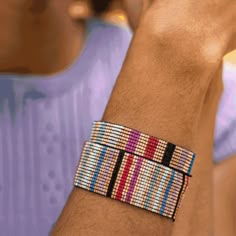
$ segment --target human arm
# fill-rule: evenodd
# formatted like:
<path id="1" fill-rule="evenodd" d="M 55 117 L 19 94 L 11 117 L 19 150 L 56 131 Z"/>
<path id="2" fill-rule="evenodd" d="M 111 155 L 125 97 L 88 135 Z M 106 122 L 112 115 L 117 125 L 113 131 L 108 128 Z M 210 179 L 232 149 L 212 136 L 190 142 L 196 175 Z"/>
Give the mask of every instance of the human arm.
<path id="1" fill-rule="evenodd" d="M 175 224 L 168 220 L 154 214 L 85 191 L 81 189 L 74 189 L 52 235 L 172 235 L 187 235 L 192 232 L 192 235 L 209 235 L 212 228 L 211 216 L 212 210 L 210 202 L 211 198 L 211 183 L 212 173 L 211 154 L 215 114 L 218 100 L 221 92 L 220 73 L 221 60 L 228 45 L 219 46 L 212 36 L 204 40 L 211 39 L 211 43 L 203 41 L 201 34 L 194 35 L 190 32 L 184 36 L 180 28 L 175 32 L 162 24 L 155 25 L 156 17 L 161 15 L 154 4 L 145 12 L 135 35 L 126 60 L 103 117 L 103 120 L 125 125 L 167 140 L 190 149 L 196 150 L 198 156 L 193 173 L 194 177 Z M 211 51 L 212 43 L 216 47 Z"/>
<path id="2" fill-rule="evenodd" d="M 225 160 L 221 162 L 214 166 L 214 170 L 213 174 L 214 180 L 214 210 L 215 232 L 216 236 L 224 235 L 233 236 L 236 234 L 235 224 L 236 200 L 236 189 L 235 185 L 236 169 L 236 154 L 230 156 Z"/>

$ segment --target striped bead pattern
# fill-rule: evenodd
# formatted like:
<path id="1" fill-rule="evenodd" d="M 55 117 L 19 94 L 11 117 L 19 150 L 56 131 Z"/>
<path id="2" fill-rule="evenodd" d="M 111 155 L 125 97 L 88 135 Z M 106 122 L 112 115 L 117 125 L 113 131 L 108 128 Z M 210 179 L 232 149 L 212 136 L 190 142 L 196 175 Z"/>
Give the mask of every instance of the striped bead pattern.
<path id="1" fill-rule="evenodd" d="M 110 147 L 125 151 L 149 159 L 181 172 L 185 174 L 190 175 L 195 157 L 194 153 L 183 148 L 173 144 L 157 138 L 123 126 L 106 122 L 99 121 L 93 123 L 93 126 L 90 140 L 93 142 L 109 146 Z"/>
<path id="2" fill-rule="evenodd" d="M 74 185 L 87 190 L 93 192 L 142 208 L 172 219 L 174 220 L 182 198 L 188 184 L 189 176 L 146 158 L 143 158 L 137 155 L 96 143 L 90 142 L 86 142 L 84 146 L 78 167 L 74 179 Z"/>

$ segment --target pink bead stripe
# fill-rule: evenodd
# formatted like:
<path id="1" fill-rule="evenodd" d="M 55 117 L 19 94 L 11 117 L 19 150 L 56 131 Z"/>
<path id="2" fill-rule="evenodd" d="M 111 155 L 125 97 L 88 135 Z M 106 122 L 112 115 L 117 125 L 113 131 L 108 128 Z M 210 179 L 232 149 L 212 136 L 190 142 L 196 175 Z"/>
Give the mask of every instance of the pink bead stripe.
<path id="1" fill-rule="evenodd" d="M 130 203 L 134 189 L 134 188 L 136 184 L 137 179 L 142 165 L 143 159 L 144 158 L 138 158 L 138 162 L 136 166 L 135 167 L 134 173 L 129 187 L 128 193 L 126 198 L 126 202 Z"/>
<path id="2" fill-rule="evenodd" d="M 134 153 L 132 152 L 134 152 L 140 136 L 140 132 L 133 130 L 132 130 L 129 137 L 128 142 L 125 149 L 126 151 Z"/>
<path id="3" fill-rule="evenodd" d="M 94 122 L 91 137 L 91 141 L 95 142 L 112 147 L 116 148 L 150 159 L 181 172 L 190 175 L 192 167 L 192 163 L 195 156 L 192 152 L 180 147 L 157 138 L 123 126 L 110 123 L 106 122 Z M 98 139 L 101 142 L 97 142 Z"/>

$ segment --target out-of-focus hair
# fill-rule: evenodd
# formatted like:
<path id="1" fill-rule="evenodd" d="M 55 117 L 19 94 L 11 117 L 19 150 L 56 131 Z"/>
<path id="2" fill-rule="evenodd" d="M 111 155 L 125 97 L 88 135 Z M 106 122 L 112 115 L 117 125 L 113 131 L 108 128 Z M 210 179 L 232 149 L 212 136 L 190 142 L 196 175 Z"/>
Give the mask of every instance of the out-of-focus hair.
<path id="1" fill-rule="evenodd" d="M 92 5 L 93 9 L 96 13 L 96 14 L 100 14 L 107 10 L 112 1 L 110 0 L 91 0 Z"/>

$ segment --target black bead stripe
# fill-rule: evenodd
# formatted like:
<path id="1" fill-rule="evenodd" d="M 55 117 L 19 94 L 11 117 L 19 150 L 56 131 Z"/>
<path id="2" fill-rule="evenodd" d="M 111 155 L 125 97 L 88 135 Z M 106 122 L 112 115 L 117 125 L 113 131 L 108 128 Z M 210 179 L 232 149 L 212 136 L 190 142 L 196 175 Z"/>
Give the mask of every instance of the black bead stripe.
<path id="1" fill-rule="evenodd" d="M 125 151 L 121 150 L 120 149 L 119 155 L 114 168 L 113 172 L 108 188 L 106 196 L 109 197 L 111 197 L 112 193 L 117 177 L 119 171 L 123 158 L 123 157 L 125 153 Z"/>
<path id="2" fill-rule="evenodd" d="M 175 149 L 176 145 L 172 144 L 173 143 L 168 143 L 163 157 L 162 162 L 163 165 L 168 166 L 170 165 L 170 162 Z"/>

